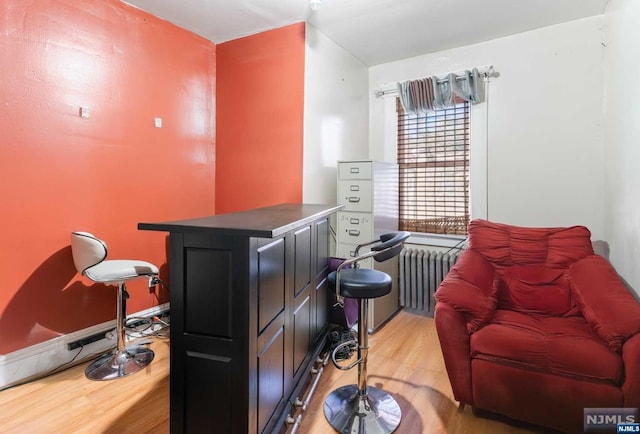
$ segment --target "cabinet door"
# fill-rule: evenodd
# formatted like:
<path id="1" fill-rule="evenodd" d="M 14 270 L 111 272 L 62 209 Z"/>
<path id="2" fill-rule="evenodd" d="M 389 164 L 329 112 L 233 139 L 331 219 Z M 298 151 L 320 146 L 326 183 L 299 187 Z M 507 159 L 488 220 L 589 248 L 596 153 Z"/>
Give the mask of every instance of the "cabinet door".
<path id="1" fill-rule="evenodd" d="M 298 296 L 311 282 L 311 226 L 307 226 L 294 233 L 294 255 L 295 259 L 294 278 L 294 296 Z"/>
<path id="2" fill-rule="evenodd" d="M 286 390 L 285 381 L 285 341 L 284 318 L 280 316 L 270 324 L 258 338 L 257 373 L 257 379 L 258 385 L 257 392 L 257 398 L 258 423 L 257 432 L 261 434 L 267 424 L 284 398 Z"/>
<path id="3" fill-rule="evenodd" d="M 329 270 L 328 264 L 329 252 L 329 219 L 324 219 L 315 223 L 316 225 L 316 254 L 315 277 L 315 307 L 314 340 L 316 340 L 326 325 L 328 319 L 327 292 L 328 288 L 327 277 Z"/>
<path id="4" fill-rule="evenodd" d="M 296 300 L 297 305 L 293 313 L 293 352 L 293 369 L 292 376 L 296 375 L 299 369 L 302 365 L 311 347 L 311 300 L 310 289 L 308 286 Z"/>
<path id="5" fill-rule="evenodd" d="M 188 350 L 181 360 L 184 367 L 183 380 L 186 393 L 181 401 L 184 405 L 184 424 L 178 431 L 174 425 L 170 431 L 193 433 L 201 432 L 208 427 L 213 427 L 220 432 L 232 432 L 232 418 L 233 402 L 230 398 L 232 394 L 234 373 L 232 368 L 233 362 L 231 358 L 214 356 Z M 176 402 L 172 402 L 171 409 L 175 411 Z M 171 356 L 175 359 L 179 356 Z"/>
<path id="6" fill-rule="evenodd" d="M 257 248 L 257 332 L 257 349 L 256 368 L 257 390 L 257 432 L 261 434 L 285 398 L 290 375 L 288 371 L 286 335 L 285 325 L 286 317 L 285 303 L 287 290 L 286 264 L 287 256 L 286 241 L 284 237 L 273 240 L 261 239 L 257 244 L 264 244 Z"/>
<path id="7" fill-rule="evenodd" d="M 234 321 L 233 308 L 249 310 L 243 299 L 237 297 L 245 288 L 233 276 L 241 273 L 247 264 L 237 257 L 239 253 L 231 238 L 171 233 L 170 238 L 171 289 L 172 323 L 170 393 L 171 397 L 170 418 L 171 432 L 198 432 L 214 426 L 222 432 L 239 432 L 246 424 L 244 415 L 241 421 L 234 413 L 235 408 L 242 408 L 246 401 L 246 389 L 243 385 L 242 373 L 247 371 L 247 361 L 235 351 L 236 345 L 245 341 L 243 324 Z"/>
<path id="8" fill-rule="evenodd" d="M 291 375 L 294 376 L 304 361 L 311 347 L 312 339 L 312 312 L 311 307 L 312 303 L 311 298 L 312 262 L 311 226 L 307 226 L 294 232 L 293 236 L 294 242 L 294 258 L 295 262 L 294 271 L 294 287 L 293 316 L 291 325 L 293 334 L 292 369 Z"/>
<path id="9" fill-rule="evenodd" d="M 262 332 L 267 325 L 273 321 L 275 317 L 283 313 L 285 306 L 285 238 L 280 238 L 264 246 L 258 248 L 258 286 L 257 290 L 258 302 L 258 332 Z"/>

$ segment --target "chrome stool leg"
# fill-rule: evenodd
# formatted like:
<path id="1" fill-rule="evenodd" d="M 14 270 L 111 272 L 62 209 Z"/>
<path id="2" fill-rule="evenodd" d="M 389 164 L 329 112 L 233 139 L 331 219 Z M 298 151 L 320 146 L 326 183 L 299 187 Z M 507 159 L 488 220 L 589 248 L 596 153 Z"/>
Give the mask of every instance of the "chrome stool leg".
<path id="1" fill-rule="evenodd" d="M 394 432 L 401 421 L 401 409 L 393 397 L 381 389 L 367 385 L 368 329 L 367 319 L 368 315 L 368 299 L 360 299 L 359 303 L 358 324 L 358 358 L 356 362 L 358 366 L 358 383 L 341 387 L 330 393 L 326 399 L 324 405 L 325 417 L 334 429 L 341 433 L 353 433 L 386 434 Z"/>
<path id="2" fill-rule="evenodd" d="M 125 283 L 121 282 L 118 286 L 116 329 L 116 347 L 112 352 L 105 354 L 100 357 L 86 368 L 85 373 L 86 377 L 92 380 L 110 380 L 126 376 L 139 371 L 151 363 L 154 357 L 154 352 L 150 349 L 136 346 L 126 347 L 126 337 L 124 324 L 126 315 L 126 300 L 128 296 L 126 289 Z"/>

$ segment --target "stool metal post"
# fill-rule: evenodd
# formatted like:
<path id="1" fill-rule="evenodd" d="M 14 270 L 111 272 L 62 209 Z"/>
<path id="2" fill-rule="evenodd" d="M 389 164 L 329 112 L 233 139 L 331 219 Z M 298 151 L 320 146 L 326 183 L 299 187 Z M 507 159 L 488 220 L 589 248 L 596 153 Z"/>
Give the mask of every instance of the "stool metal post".
<path id="1" fill-rule="evenodd" d="M 358 322 L 359 326 L 358 331 L 359 340 L 358 349 L 358 396 L 366 396 L 367 392 L 367 363 L 369 346 L 368 343 L 368 325 L 367 321 L 368 317 L 368 313 L 369 299 L 362 299 L 357 301 L 359 305 Z"/>
<path id="2" fill-rule="evenodd" d="M 117 337 L 116 341 L 117 343 L 116 347 L 117 351 L 121 351 L 125 349 L 126 338 L 126 334 L 124 324 L 126 312 L 126 301 L 128 298 L 128 294 L 126 291 L 126 286 L 124 282 L 123 282 L 118 285 L 117 313 L 116 314 L 116 327 Z"/>

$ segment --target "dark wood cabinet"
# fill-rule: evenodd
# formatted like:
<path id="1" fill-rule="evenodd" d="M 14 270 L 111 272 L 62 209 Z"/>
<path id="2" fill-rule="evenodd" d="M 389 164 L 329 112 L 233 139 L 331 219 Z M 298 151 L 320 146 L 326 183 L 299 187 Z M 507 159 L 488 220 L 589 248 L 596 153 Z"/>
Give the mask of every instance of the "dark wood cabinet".
<path id="1" fill-rule="evenodd" d="M 329 228 L 328 217 L 341 206 L 284 204 L 245 212 L 163 223 L 139 223 L 139 229 L 170 232 L 171 359 L 170 382 L 170 426 L 173 433 L 260 433 L 280 430 L 289 404 L 300 391 L 301 384 L 323 344 L 327 333 L 326 278 L 328 271 Z"/>

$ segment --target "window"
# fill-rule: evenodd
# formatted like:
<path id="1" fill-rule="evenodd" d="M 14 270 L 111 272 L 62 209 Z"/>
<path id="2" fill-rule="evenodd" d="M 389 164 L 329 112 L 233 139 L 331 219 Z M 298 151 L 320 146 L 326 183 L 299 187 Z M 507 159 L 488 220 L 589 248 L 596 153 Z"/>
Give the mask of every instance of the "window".
<path id="1" fill-rule="evenodd" d="M 425 113 L 405 113 L 398 98 L 396 103 L 398 123 L 397 155 L 399 168 L 399 211 L 400 229 L 415 232 L 438 234 L 449 234 L 466 235 L 470 217 L 469 208 L 469 133 L 470 108 L 468 102 L 459 102 L 454 107 Z"/>

